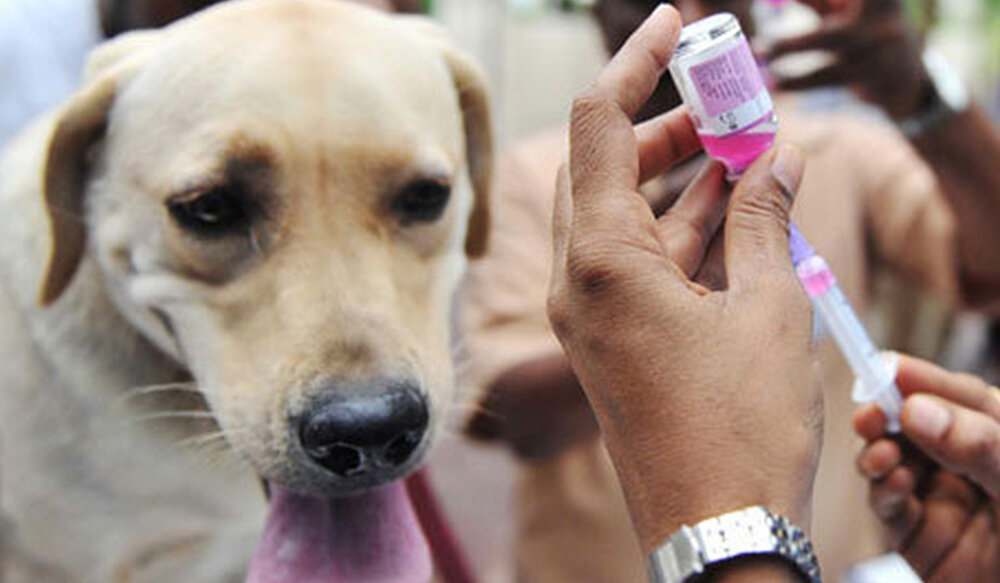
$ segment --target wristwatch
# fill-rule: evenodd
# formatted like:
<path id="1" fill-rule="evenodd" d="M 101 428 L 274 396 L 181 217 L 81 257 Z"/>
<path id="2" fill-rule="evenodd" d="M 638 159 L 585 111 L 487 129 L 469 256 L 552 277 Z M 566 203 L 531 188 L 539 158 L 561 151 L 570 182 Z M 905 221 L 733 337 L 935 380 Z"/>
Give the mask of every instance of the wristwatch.
<path id="1" fill-rule="evenodd" d="M 810 583 L 821 583 L 819 567 L 812 545 L 801 529 L 791 524 L 785 517 L 773 513 L 763 506 L 753 506 L 704 520 L 693 526 L 684 525 L 664 543 L 649 555 L 650 580 L 654 583 L 681 583 L 702 572 L 710 565 L 749 555 L 775 555 L 787 561 Z"/>
<path id="2" fill-rule="evenodd" d="M 966 110 L 971 102 L 969 91 L 965 83 L 957 71 L 938 51 L 929 48 L 924 51 L 922 59 L 930 84 L 927 98 L 918 112 L 896 123 L 900 130 L 907 138 L 914 139 L 941 123 Z"/>

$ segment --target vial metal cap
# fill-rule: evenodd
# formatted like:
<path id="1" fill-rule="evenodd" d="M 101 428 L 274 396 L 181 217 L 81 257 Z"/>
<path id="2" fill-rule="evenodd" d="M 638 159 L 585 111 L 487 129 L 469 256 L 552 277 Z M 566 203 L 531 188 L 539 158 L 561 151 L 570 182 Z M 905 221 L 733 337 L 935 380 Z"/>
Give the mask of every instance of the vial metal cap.
<path id="1" fill-rule="evenodd" d="M 741 34 L 741 28 L 738 20 L 732 13 L 721 12 L 695 22 L 683 28 L 674 55 L 675 59 L 682 58 L 688 55 L 699 53 L 726 40 Z"/>

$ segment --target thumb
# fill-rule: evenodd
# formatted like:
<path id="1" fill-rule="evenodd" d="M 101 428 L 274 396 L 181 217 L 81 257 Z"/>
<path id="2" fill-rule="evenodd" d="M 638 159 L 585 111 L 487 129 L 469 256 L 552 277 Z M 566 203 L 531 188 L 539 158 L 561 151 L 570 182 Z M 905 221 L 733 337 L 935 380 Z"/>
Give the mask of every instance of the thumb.
<path id="1" fill-rule="evenodd" d="M 777 270 L 791 270 L 789 246 L 789 215 L 793 199 L 798 190 L 804 169 L 804 161 L 799 149 L 789 145 L 783 145 L 760 157 L 736 184 L 730 202 L 727 214 L 725 243 L 726 271 L 730 286 L 735 289 L 753 288 L 763 275 L 773 273 Z"/>

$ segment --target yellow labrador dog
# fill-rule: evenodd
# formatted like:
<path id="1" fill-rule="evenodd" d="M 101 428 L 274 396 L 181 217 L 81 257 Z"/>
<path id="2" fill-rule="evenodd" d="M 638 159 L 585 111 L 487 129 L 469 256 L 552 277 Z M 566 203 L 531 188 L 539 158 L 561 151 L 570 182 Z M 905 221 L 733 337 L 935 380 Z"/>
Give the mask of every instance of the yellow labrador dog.
<path id="1" fill-rule="evenodd" d="M 11 146 L 0 165 L 0 352 L 0 505 L 3 521 L 3 566 L 9 583 L 59 581 L 88 582 L 420 582 L 430 578 L 430 556 L 400 480 L 421 461 L 453 391 L 449 310 L 466 259 L 485 247 L 491 138 L 484 87 L 478 70 L 425 23 L 331 0 L 251 0 L 227 3 L 157 32 L 127 36 L 97 49 L 82 88 L 63 108 L 36 124 Z M 190 445 L 217 438 L 226 440 L 249 464 L 229 463 Z M 258 479 L 270 492 L 268 509 Z"/>

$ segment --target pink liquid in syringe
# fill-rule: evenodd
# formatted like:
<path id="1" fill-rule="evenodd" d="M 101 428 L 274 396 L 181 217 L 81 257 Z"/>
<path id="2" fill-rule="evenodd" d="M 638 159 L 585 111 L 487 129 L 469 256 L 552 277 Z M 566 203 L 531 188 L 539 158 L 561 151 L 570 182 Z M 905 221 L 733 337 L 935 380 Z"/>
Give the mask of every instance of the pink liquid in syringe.
<path id="1" fill-rule="evenodd" d="M 703 133 L 699 135 L 701 141 L 708 154 L 724 163 L 728 171 L 728 175 L 733 178 L 741 174 L 763 153 L 773 145 L 776 135 L 772 132 L 745 131 L 721 136 L 717 136 Z"/>

